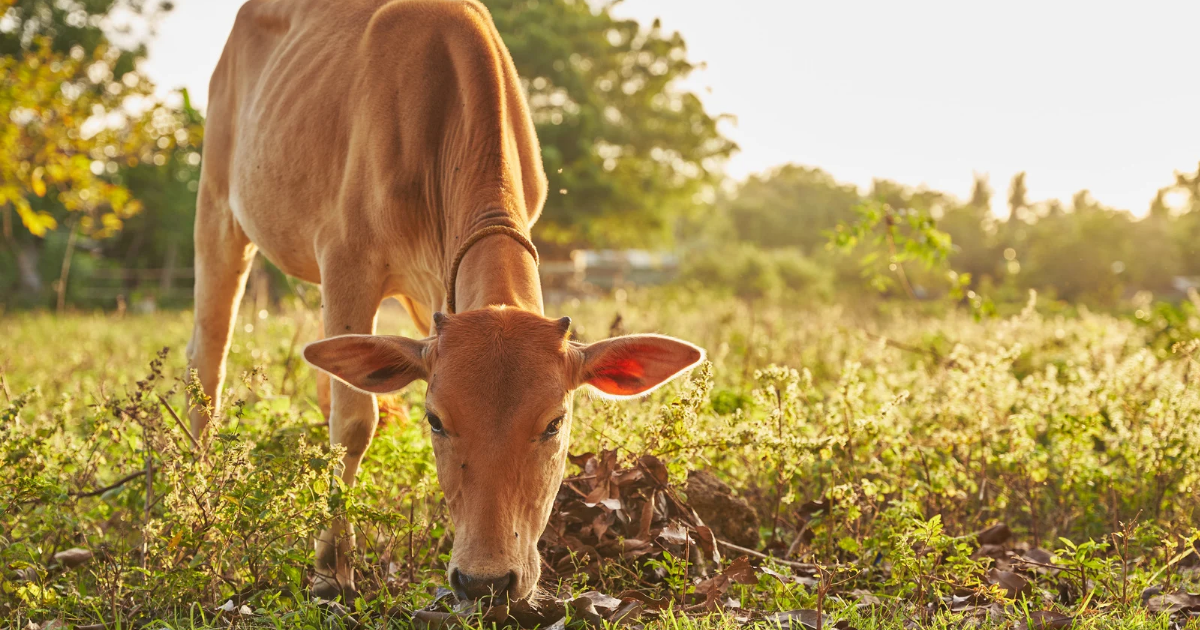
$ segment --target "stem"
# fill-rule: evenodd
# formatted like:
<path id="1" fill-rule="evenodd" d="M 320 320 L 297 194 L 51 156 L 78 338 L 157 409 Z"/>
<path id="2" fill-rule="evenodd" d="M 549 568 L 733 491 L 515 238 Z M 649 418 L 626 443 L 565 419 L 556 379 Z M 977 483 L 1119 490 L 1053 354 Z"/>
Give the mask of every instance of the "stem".
<path id="1" fill-rule="evenodd" d="M 143 425 L 144 452 L 145 464 L 145 479 L 144 528 L 148 528 L 153 500 L 153 452 L 150 438 L 149 421 L 147 420 Z M 148 546 L 147 536 L 143 532 L 142 557 L 142 569 L 146 569 Z"/>
<path id="2" fill-rule="evenodd" d="M 778 537 L 778 531 L 779 513 L 781 506 L 784 481 L 782 473 L 782 464 L 777 462 L 777 478 L 775 488 L 775 499 L 772 517 L 772 532 L 771 536 L 772 542 L 776 541 Z M 783 430 L 784 422 L 782 404 L 782 394 L 778 388 L 778 384 L 775 385 L 775 393 L 777 405 L 776 414 L 777 412 L 777 438 L 781 445 L 783 442 Z"/>
<path id="3" fill-rule="evenodd" d="M 717 538 L 716 540 L 720 545 L 737 552 L 761 559 L 769 559 L 776 563 L 809 573 L 818 571 L 818 567 L 814 564 L 791 561 L 768 555 L 755 550 L 739 546 L 724 540 Z"/>
<path id="4" fill-rule="evenodd" d="M 130 481 L 147 474 L 143 471 L 139 471 L 130 474 L 111 484 L 91 491 L 75 493 L 71 493 L 71 496 L 78 498 L 86 498 L 100 495 L 108 491 L 122 486 Z"/>
<path id="5" fill-rule="evenodd" d="M 410 510 L 408 528 L 408 570 L 409 584 L 414 583 L 415 560 L 414 537 L 413 539 L 414 529 L 414 521 L 416 497 L 412 496 L 410 499 Z"/>
<path id="6" fill-rule="evenodd" d="M 896 268 L 895 272 L 900 280 L 901 284 L 909 298 L 914 300 L 918 299 L 908 280 L 902 263 L 896 259 L 896 247 L 894 238 L 895 222 L 890 206 L 887 212 L 885 233 L 889 251 L 890 264 L 894 264 Z"/>
<path id="7" fill-rule="evenodd" d="M 691 550 L 690 545 L 690 536 L 685 536 L 684 554 L 683 561 L 683 579 L 677 596 L 677 600 L 681 605 L 685 605 L 685 598 L 687 590 L 690 554 Z"/>
<path id="8" fill-rule="evenodd" d="M 156 393 L 156 395 L 169 414 L 179 426 L 184 433 L 188 438 L 193 447 L 193 457 L 195 457 L 195 450 L 199 450 L 199 445 L 196 439 L 191 433 L 189 429 L 174 410 L 161 395 Z"/>
<path id="9" fill-rule="evenodd" d="M 822 630 L 823 624 L 823 603 L 829 587 L 828 587 L 824 571 L 821 571 L 820 576 L 821 577 L 816 606 L 816 630 Z"/>

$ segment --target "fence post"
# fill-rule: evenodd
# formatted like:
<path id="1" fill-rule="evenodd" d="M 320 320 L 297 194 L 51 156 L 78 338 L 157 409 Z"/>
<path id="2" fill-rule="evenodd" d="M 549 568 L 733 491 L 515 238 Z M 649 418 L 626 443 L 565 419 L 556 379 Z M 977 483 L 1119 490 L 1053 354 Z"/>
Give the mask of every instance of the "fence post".
<path id="1" fill-rule="evenodd" d="M 165 297 L 171 289 L 175 270 L 178 246 L 175 239 L 172 238 L 168 240 L 164 264 L 160 278 L 160 293 Z"/>
<path id="2" fill-rule="evenodd" d="M 57 284 L 57 298 L 56 313 L 61 316 L 65 309 L 65 296 L 73 252 L 74 251 L 78 233 L 77 226 L 78 220 L 72 220 L 70 224 L 70 231 L 62 265 L 59 280 Z"/>

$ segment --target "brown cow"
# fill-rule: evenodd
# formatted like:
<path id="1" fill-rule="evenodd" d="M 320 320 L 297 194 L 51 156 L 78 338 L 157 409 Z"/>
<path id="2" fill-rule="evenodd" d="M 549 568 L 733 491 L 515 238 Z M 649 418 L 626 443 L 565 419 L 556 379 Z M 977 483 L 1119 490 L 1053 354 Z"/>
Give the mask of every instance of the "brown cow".
<path id="1" fill-rule="evenodd" d="M 417 378 L 428 381 L 426 400 L 439 477 L 457 533 L 447 577 L 464 598 L 496 593 L 523 599 L 536 588 L 540 565 L 536 547 L 564 470 L 574 388 L 586 385 L 616 397 L 642 395 L 702 360 L 702 351 L 686 342 L 655 335 L 630 336 L 583 345 L 568 341 L 569 320 L 544 318 L 536 251 L 527 236 L 546 199 L 546 183 L 534 130 L 513 64 L 485 8 L 473 0 L 254 0 L 243 6 L 212 79 L 207 132 L 195 230 L 195 329 L 187 354 L 213 406 L 190 408 L 192 430 L 199 436 L 218 404 L 231 330 L 252 258 L 259 249 L 285 273 L 321 285 L 325 339 L 305 348 L 306 360 L 337 377 L 331 389 L 330 442 L 346 447 L 340 474 L 351 485 L 378 422 L 375 393 L 396 391 Z M 317 540 L 313 594 L 329 597 L 354 590 L 347 553 L 353 546 L 352 528 L 336 521 Z M 398 297 L 424 334 L 435 335 L 421 340 L 373 335 L 378 306 L 385 297 Z"/>

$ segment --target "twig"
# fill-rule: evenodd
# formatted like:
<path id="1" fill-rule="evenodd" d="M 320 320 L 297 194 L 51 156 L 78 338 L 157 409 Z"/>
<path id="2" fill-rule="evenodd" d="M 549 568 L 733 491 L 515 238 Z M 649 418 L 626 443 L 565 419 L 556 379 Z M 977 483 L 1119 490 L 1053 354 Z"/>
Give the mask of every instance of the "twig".
<path id="1" fill-rule="evenodd" d="M 883 341 L 887 345 L 894 348 L 909 352 L 928 355 L 941 364 L 947 367 L 951 366 L 952 362 L 948 361 L 939 355 L 935 350 L 914 346 L 900 342 L 885 336 L 872 333 L 865 330 L 860 331 L 869 338 Z"/>
<path id="2" fill-rule="evenodd" d="M 182 421 L 178 415 L 164 398 L 160 394 L 156 393 L 156 395 L 169 414 L 174 420 L 188 438 L 194 449 L 200 449 L 196 439 L 191 433 L 189 429 Z"/>
<path id="3" fill-rule="evenodd" d="M 1041 563 L 1022 557 L 1017 558 L 1013 561 L 1020 564 L 1034 566 L 1059 571 L 1066 570 L 1063 566 Z"/>
<path id="4" fill-rule="evenodd" d="M 895 271 L 900 280 L 905 291 L 909 298 L 915 301 L 919 299 L 916 295 L 908 280 L 905 270 L 901 261 L 897 259 L 896 245 L 893 231 L 895 227 L 896 222 L 890 211 L 890 206 L 886 206 L 889 210 L 886 216 L 886 225 L 885 234 L 889 251 L 889 256 L 892 262 L 896 267 Z"/>
<path id="5" fill-rule="evenodd" d="M 148 537 L 146 533 L 151 517 L 151 510 L 154 503 L 153 488 L 153 472 L 154 450 L 151 440 L 149 418 L 142 425 L 145 468 L 144 507 L 143 531 L 141 553 L 141 563 L 144 574 L 143 581 L 150 575 L 146 572 L 148 559 Z M 148 593 L 143 597 L 148 599 Z"/>
<path id="6" fill-rule="evenodd" d="M 930 495 L 932 495 L 934 507 L 936 508 L 939 515 L 942 515 L 942 508 L 937 494 L 934 490 L 930 472 L 926 457 L 922 449 L 918 447 L 917 450 L 920 457 L 927 486 L 928 486 Z"/>
<path id="7" fill-rule="evenodd" d="M 819 567 L 814 564 L 791 561 L 768 555 L 749 548 L 742 547 L 721 539 L 717 538 L 717 542 L 723 546 L 734 551 L 762 559 L 768 559 L 782 565 L 808 572 L 815 572 L 819 571 Z"/>
<path id="8" fill-rule="evenodd" d="M 71 492 L 70 495 L 76 498 L 85 498 L 100 495 L 117 488 L 135 479 L 146 476 L 146 470 L 140 470 L 130 474 L 107 486 L 86 492 Z M 150 469 L 154 469 L 151 463 Z"/>
<path id="9" fill-rule="evenodd" d="M 11 403 L 12 397 L 8 385 L 7 381 L 3 373 L 0 373 L 0 389 L 4 394 L 7 402 Z"/>
<path id="10" fill-rule="evenodd" d="M 808 529 L 811 521 L 806 521 L 801 527 L 794 538 L 787 551 L 784 557 L 793 557 L 798 550 L 800 545 L 803 544 L 803 536 Z"/>
<path id="11" fill-rule="evenodd" d="M 146 479 L 145 486 L 144 517 L 144 522 L 148 525 L 150 518 L 151 506 L 153 502 L 153 460 L 154 452 L 150 437 L 149 423 L 147 422 L 143 427 L 144 452 L 145 466 L 144 474 Z M 147 547 L 147 541 L 143 540 L 143 568 L 145 568 L 145 562 Z"/>
<path id="12" fill-rule="evenodd" d="M 294 356 L 294 351 L 299 338 L 307 323 L 307 319 L 302 319 L 297 326 L 290 344 L 289 345 L 288 353 L 284 363 L 284 376 L 280 388 L 280 392 L 286 394 L 288 381 L 292 374 L 292 363 Z"/>

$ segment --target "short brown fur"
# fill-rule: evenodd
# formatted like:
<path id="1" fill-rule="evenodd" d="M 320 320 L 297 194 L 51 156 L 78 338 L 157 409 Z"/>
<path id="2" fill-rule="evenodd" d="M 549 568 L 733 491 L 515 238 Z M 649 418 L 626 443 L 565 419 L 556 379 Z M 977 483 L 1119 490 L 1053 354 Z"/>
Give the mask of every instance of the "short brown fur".
<path id="1" fill-rule="evenodd" d="M 470 235 L 487 226 L 506 225 L 528 235 L 547 197 L 540 150 L 513 64 L 485 8 L 473 0 L 252 0 L 243 6 L 213 76 L 196 221 L 196 318 L 187 356 L 213 406 L 189 408 L 193 432 L 202 435 L 219 400 L 232 329 L 251 261 L 258 250 L 288 274 L 321 285 L 325 340 L 304 349 L 307 360 L 336 377 L 325 401 L 332 443 L 346 447 L 340 474 L 351 485 L 378 423 L 376 394 L 397 390 L 415 379 L 429 380 L 428 410 L 445 424 L 433 437 L 438 473 L 457 532 L 449 575 L 465 596 L 478 596 L 480 583 L 503 588 L 510 597 L 525 597 L 535 588 L 539 573 L 536 546 L 564 468 L 572 389 L 587 383 L 619 397 L 647 392 L 702 359 L 698 348 L 660 336 L 638 336 L 579 346 L 567 342 L 565 322 L 545 319 L 536 261 L 519 241 L 490 235 L 463 252 L 454 294 L 460 314 L 436 318 L 433 311 L 445 308 L 448 271 Z M 338 520 L 316 542 L 315 594 L 328 597 L 354 590 L 348 555 L 354 544 L 351 526 Z M 397 297 L 429 339 L 374 336 L 377 308 L 386 297 Z M 558 433 L 547 433 L 559 414 L 563 417 Z"/>

